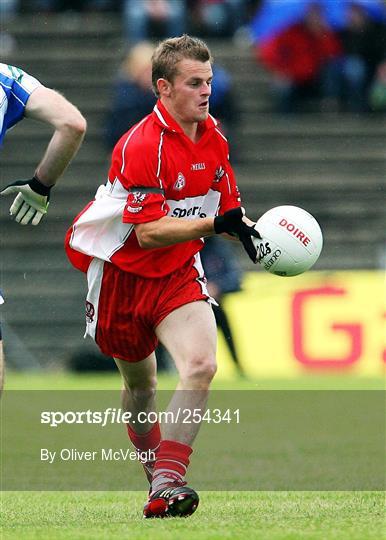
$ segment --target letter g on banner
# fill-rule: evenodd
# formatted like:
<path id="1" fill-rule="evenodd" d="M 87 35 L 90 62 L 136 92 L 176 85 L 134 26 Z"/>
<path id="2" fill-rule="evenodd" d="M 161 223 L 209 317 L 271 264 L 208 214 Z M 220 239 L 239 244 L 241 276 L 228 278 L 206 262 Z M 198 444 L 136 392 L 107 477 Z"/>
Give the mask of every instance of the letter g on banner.
<path id="1" fill-rule="evenodd" d="M 314 368 L 339 369 L 346 368 L 358 361 L 362 354 L 363 344 L 362 327 L 361 323 L 349 324 L 333 322 L 330 326 L 332 332 L 345 332 L 349 345 L 347 353 L 340 358 L 332 357 L 313 356 L 307 353 L 305 344 L 307 329 L 305 311 L 306 305 L 310 302 L 318 301 L 321 297 L 339 296 L 344 297 L 348 294 L 344 288 L 330 287 L 321 287 L 321 288 L 302 290 L 294 293 L 292 304 L 292 326 L 293 352 L 296 359 L 302 364 L 308 368 Z"/>

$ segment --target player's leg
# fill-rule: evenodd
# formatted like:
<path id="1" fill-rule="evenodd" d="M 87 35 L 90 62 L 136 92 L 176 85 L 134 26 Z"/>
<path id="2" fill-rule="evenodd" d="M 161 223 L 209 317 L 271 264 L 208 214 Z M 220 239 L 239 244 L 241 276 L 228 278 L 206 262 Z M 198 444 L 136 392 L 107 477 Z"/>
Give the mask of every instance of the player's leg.
<path id="1" fill-rule="evenodd" d="M 1 320 L 0 323 L 0 397 L 4 388 L 5 368 L 4 352 L 3 348 L 2 335 Z M 2 291 L 0 289 L 0 305 L 4 303 L 4 300 L 2 295 Z"/>
<path id="2" fill-rule="evenodd" d="M 167 411 L 172 415 L 173 421 L 163 424 L 163 436 L 157 456 L 149 500 L 144 509 L 144 517 L 161 517 L 167 515 L 187 516 L 194 512 L 197 507 L 199 499 L 195 491 L 185 485 L 184 479 L 192 450 L 191 446 L 199 430 L 200 422 L 185 423 L 181 421 L 193 412 L 203 415 L 207 400 L 210 384 L 216 370 L 216 324 L 211 306 L 204 301 L 187 303 L 168 314 L 156 328 L 156 334 L 171 354 L 178 370 L 180 379 Z"/>
<path id="3" fill-rule="evenodd" d="M 159 321 L 166 321 L 163 326 L 167 326 L 167 319 L 176 307 L 177 302 L 186 304 L 206 297 L 203 282 L 197 279 L 197 268 L 188 265 L 174 274 L 158 280 L 149 280 L 122 271 L 113 265 L 95 260 L 91 263 L 88 273 L 89 291 L 87 297 L 87 333 L 94 338 L 103 353 L 118 359 L 117 363 L 125 382 L 124 407 L 135 413 L 150 411 L 154 403 L 155 381 L 155 359 L 153 354 L 157 344 L 157 337 L 153 329 L 160 325 Z M 186 488 L 183 493 L 172 490 L 165 496 L 149 502 L 147 506 L 150 512 L 145 512 L 146 517 L 154 516 L 179 515 L 187 515 L 195 510 L 197 503 L 197 496 L 194 491 Z M 149 446 L 149 440 L 156 438 L 156 429 L 160 440 L 159 426 L 157 422 L 148 432 L 135 432 L 133 426 L 128 426 L 129 435 L 138 449 L 140 440 Z M 214 353 L 215 345 L 209 347 L 211 362 L 206 362 L 210 369 L 202 369 L 196 378 L 201 381 L 205 372 L 210 372 L 204 385 L 205 394 L 214 372 Z M 199 324 L 204 328 L 192 338 L 197 342 L 212 323 L 213 334 L 216 335 L 214 319 L 208 305 L 204 316 L 210 319 Z M 187 456 L 192 450 L 186 445 L 175 440 L 172 455 L 177 450 L 177 465 L 180 459 L 179 449 L 183 448 L 182 462 L 186 462 Z M 149 423 L 144 423 L 141 428 L 149 427 Z M 181 489 L 182 482 L 178 482 L 178 489 Z M 165 441 L 165 449 L 171 441 Z M 165 335 L 172 331 L 165 330 Z M 187 376 L 188 380 L 195 377 Z"/>
<path id="4" fill-rule="evenodd" d="M 124 409 L 132 413 L 132 419 L 130 423 L 139 434 L 146 433 L 152 426 L 147 420 L 143 422 L 147 417 L 148 412 L 155 410 L 155 397 L 157 381 L 156 378 L 156 360 L 155 355 L 153 352 L 149 357 L 137 362 L 130 362 L 116 358 L 114 359 L 123 379 L 122 402 Z M 141 422 L 137 420 L 140 412 L 146 413 L 142 415 Z"/>
<path id="5" fill-rule="evenodd" d="M 96 342 L 105 355 L 114 357 L 123 379 L 122 404 L 124 410 L 131 413 L 133 417 L 131 423 L 126 423 L 129 437 L 138 451 L 151 453 L 160 443 L 160 432 L 158 422 L 152 424 L 135 422 L 139 412 L 153 410 L 156 385 L 156 365 L 154 351 L 158 341 L 151 328 L 143 322 L 144 316 L 136 317 L 132 312 L 134 306 L 138 307 L 148 294 L 144 289 L 143 280 L 119 269 L 114 265 L 95 258 L 91 263 L 87 273 L 88 283 L 88 291 L 86 303 L 86 331 Z M 143 463 L 150 482 L 150 473 L 151 463 Z"/>
<path id="6" fill-rule="evenodd" d="M 1 337 L 1 327 L 0 329 L 0 396 L 1 396 L 4 386 L 4 379 L 5 373 L 4 360 L 3 343 Z"/>
<path id="7" fill-rule="evenodd" d="M 185 485 L 185 475 L 192 450 L 191 446 L 200 427 L 200 423 L 196 417 L 194 422 L 184 424 L 183 419 L 192 418 L 192 411 L 201 416 L 204 412 L 208 396 L 209 387 L 216 370 L 216 325 L 211 307 L 203 300 L 186 304 L 176 309 L 166 316 L 156 328 L 156 334 L 169 351 L 175 362 L 180 379 L 167 411 L 173 418 L 163 425 L 163 435 L 156 461 L 149 500 L 144 509 L 144 517 L 161 517 L 167 515 L 187 516 L 194 512 L 199 502 L 197 493 Z"/>
<path id="8" fill-rule="evenodd" d="M 170 313 L 156 328 L 156 333 L 159 339 L 165 346 L 171 355 L 176 365 L 179 375 L 179 380 L 176 391 L 169 405 L 168 411 L 173 411 L 173 418 L 177 419 L 178 411 L 185 409 L 192 410 L 196 409 L 204 410 L 208 396 L 210 384 L 216 372 L 216 357 L 217 333 L 215 320 L 211 306 L 206 301 L 196 301 L 182 306 Z M 169 438 L 188 445 L 192 444 L 200 426 L 199 423 L 170 422 L 164 425 L 163 438 Z"/>
<path id="9" fill-rule="evenodd" d="M 150 483 L 151 483 L 155 460 L 155 455 L 159 447 L 161 436 L 160 430 L 158 422 L 151 423 L 147 420 L 149 412 L 155 411 L 156 375 L 156 362 L 155 353 L 152 353 L 149 357 L 137 362 L 130 362 L 116 358 L 115 361 L 123 379 L 122 400 L 122 407 L 124 411 L 132 413 L 131 419 L 127 424 L 127 429 L 129 437 L 138 453 L 148 453 L 148 459 L 142 462 L 145 472 Z M 141 413 L 140 418 L 137 416 Z"/>

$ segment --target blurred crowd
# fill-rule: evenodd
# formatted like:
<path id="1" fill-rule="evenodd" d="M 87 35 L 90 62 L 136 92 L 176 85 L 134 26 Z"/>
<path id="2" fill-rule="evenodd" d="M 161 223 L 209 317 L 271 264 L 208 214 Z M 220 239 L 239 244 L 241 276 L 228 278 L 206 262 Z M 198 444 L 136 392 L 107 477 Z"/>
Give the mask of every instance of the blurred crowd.
<path id="1" fill-rule="evenodd" d="M 262 0 L 0 0 L 0 8 L 4 17 L 20 12 L 56 13 L 60 12 L 75 13 L 109 11 L 121 12 L 125 32 L 128 42 L 134 43 L 147 39 L 151 36 L 156 36 L 162 38 L 188 32 L 204 36 L 225 37 L 233 36 L 235 32 L 246 24 L 260 4 Z"/>
<path id="2" fill-rule="evenodd" d="M 377 0 L 367 0 L 330 2 L 326 0 L 313 1 L 297 0 L 285 3 L 266 0 L 251 24 L 254 49 L 257 61 L 265 67 L 269 76 L 276 109 L 281 113 L 300 112 L 311 103 L 318 101 L 320 110 L 330 112 L 347 111 L 357 113 L 372 111 L 386 111 L 386 5 Z"/>
<path id="3" fill-rule="evenodd" d="M 239 38 L 250 45 L 258 65 L 266 70 L 269 78 L 275 110 L 282 113 L 299 112 L 316 109 L 328 112 L 348 111 L 358 113 L 373 111 L 386 112 L 386 4 L 380 0 L 338 0 L 334 2 L 326 0 L 25 0 L 0 0 L 0 15 L 3 23 L 19 12 L 63 13 L 73 17 L 85 12 L 120 12 L 122 16 L 122 32 L 130 50 L 145 41 L 145 48 L 135 52 L 137 59 L 150 50 L 149 41 L 188 32 L 201 37 Z M 153 101 L 149 87 L 145 85 L 146 75 L 137 73 L 130 55 L 123 62 L 114 91 L 116 100 L 115 107 L 125 106 L 130 122 L 143 115 Z M 219 65 L 215 76 L 218 80 L 217 90 L 212 97 L 212 109 L 218 106 L 221 121 L 230 125 L 235 117 L 230 89 L 231 85 L 230 75 Z M 13 36 L 3 32 L 1 36 L 1 51 L 3 57 L 15 47 Z M 118 115 L 115 131 L 119 132 L 124 119 Z M 133 105 L 139 98 L 144 99 L 139 110 Z M 110 134 L 110 145 L 117 134 Z M 128 96 L 127 104 L 119 103 Z"/>

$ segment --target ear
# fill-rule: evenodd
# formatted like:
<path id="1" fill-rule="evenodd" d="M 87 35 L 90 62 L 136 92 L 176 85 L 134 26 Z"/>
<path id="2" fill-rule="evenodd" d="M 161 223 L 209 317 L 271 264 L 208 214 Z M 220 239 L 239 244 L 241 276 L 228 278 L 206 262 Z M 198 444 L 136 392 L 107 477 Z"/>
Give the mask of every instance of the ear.
<path id="1" fill-rule="evenodd" d="M 167 80 L 163 78 L 161 78 L 157 80 L 157 89 L 160 96 L 161 97 L 169 97 L 171 93 L 171 89 L 172 87 L 171 83 Z"/>

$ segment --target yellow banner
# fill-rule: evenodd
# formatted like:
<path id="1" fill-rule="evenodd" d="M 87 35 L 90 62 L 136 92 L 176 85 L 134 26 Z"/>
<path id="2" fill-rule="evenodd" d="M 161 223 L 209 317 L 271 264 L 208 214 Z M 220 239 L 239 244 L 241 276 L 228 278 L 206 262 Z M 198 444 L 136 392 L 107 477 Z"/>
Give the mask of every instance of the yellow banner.
<path id="1" fill-rule="evenodd" d="M 230 294 L 226 297 L 223 306 L 229 318 L 242 366 L 247 374 L 253 377 L 294 377 L 307 373 L 347 373 L 364 376 L 378 376 L 383 374 L 386 363 L 386 348 L 385 331 L 386 327 L 385 274 L 380 271 L 311 272 L 299 276 L 286 278 L 260 272 L 248 273 L 245 278 L 242 292 Z M 234 367 L 222 336 L 220 334 L 218 352 L 219 376 L 234 374 Z"/>

